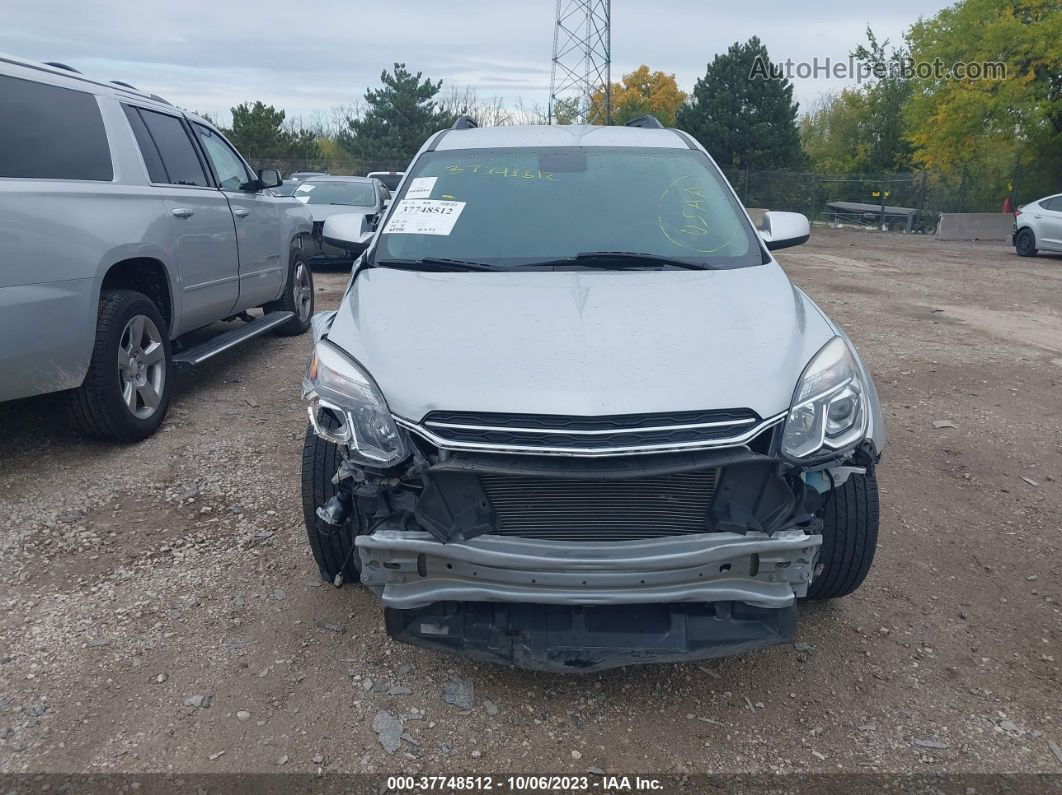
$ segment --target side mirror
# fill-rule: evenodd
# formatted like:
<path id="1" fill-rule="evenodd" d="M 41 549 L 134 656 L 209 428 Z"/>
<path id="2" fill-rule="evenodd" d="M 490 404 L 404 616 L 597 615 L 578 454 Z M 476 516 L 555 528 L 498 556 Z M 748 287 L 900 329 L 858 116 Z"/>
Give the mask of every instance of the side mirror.
<path id="1" fill-rule="evenodd" d="M 283 183 L 281 176 L 280 171 L 276 169 L 260 169 L 258 172 L 258 181 L 259 189 L 268 189 L 280 187 Z"/>
<path id="2" fill-rule="evenodd" d="M 331 216 L 325 220 L 322 230 L 322 239 L 326 243 L 349 252 L 356 256 L 363 252 L 368 246 L 373 236 L 373 232 L 369 218 L 365 214 L 345 213 Z"/>
<path id="3" fill-rule="evenodd" d="M 766 211 L 763 216 L 762 226 L 758 231 L 768 250 L 772 251 L 784 248 L 800 245 L 808 241 L 810 234 L 810 223 L 806 216 L 799 213 L 775 211 Z"/>

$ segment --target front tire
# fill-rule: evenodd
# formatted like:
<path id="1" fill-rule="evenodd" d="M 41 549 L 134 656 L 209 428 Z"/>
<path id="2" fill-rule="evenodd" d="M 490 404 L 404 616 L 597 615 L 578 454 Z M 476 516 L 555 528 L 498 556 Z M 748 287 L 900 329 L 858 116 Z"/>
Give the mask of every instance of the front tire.
<path id="1" fill-rule="evenodd" d="M 95 342 L 87 374 L 81 386 L 70 394 L 70 408 L 75 425 L 86 435 L 119 442 L 137 442 L 149 436 L 161 425 L 169 406 L 172 369 L 170 341 L 167 327 L 156 305 L 142 293 L 130 290 L 106 290 L 100 296 Z"/>
<path id="2" fill-rule="evenodd" d="M 869 571 L 875 555 L 879 524 L 879 506 L 878 489 L 875 475 L 869 471 L 864 475 L 851 474 L 844 484 L 832 490 L 827 497 L 823 511 L 823 542 L 820 553 L 822 569 L 809 586 L 806 598 L 815 600 L 837 598 L 850 594 L 859 588 Z"/>
<path id="3" fill-rule="evenodd" d="M 302 334 L 310 327 L 315 303 L 313 276 L 309 265 L 304 258 L 302 248 L 293 248 L 290 253 L 288 275 L 282 295 L 278 300 L 266 304 L 262 307 L 265 313 L 276 311 L 289 311 L 294 313 L 294 317 L 276 329 L 277 334 L 283 336 L 292 336 Z"/>
<path id="4" fill-rule="evenodd" d="M 322 506 L 336 494 L 336 488 L 332 480 L 342 460 L 338 446 L 319 438 L 309 424 L 304 439 L 302 466 L 302 506 L 309 543 L 322 578 L 330 582 L 335 582 L 337 574 L 342 574 L 342 582 L 360 583 L 360 561 L 354 543 L 359 522 L 356 507 L 347 523 L 337 527 L 323 522 L 316 514 L 316 509 Z"/>
<path id="5" fill-rule="evenodd" d="M 1019 256 L 1028 257 L 1036 256 L 1038 251 L 1036 247 L 1035 236 L 1031 229 L 1025 228 L 1016 233 L 1014 244 L 1016 251 Z"/>

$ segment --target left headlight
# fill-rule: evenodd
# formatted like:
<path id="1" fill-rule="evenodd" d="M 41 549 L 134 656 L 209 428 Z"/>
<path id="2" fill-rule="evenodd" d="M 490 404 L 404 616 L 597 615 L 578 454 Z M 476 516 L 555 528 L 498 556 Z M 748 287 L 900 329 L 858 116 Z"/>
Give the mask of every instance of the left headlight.
<path id="1" fill-rule="evenodd" d="M 303 381 L 303 395 L 311 399 L 310 416 L 315 432 L 323 438 L 334 443 L 348 445 L 351 458 L 371 466 L 385 467 L 398 462 L 407 455 L 406 441 L 391 416 L 384 397 L 370 376 L 356 363 L 327 341 L 320 341 L 315 347 Z M 340 427 L 333 428 L 322 422 L 321 409 L 328 410 L 340 420 Z"/>
<path id="2" fill-rule="evenodd" d="M 803 372 L 795 390 L 783 432 L 781 447 L 783 454 L 791 458 L 801 459 L 812 455 L 823 448 L 839 449 L 857 442 L 865 436 L 867 425 L 867 404 L 866 389 L 853 355 L 842 337 L 834 337 L 812 359 Z"/>

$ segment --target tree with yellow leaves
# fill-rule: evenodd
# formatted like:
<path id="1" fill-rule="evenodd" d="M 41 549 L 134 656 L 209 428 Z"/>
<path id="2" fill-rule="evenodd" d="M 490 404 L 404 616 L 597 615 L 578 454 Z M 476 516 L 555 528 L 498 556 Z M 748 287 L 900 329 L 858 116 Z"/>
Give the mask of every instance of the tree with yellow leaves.
<path id="1" fill-rule="evenodd" d="M 620 83 L 613 83 L 611 89 L 612 123 L 621 125 L 641 115 L 652 114 L 666 127 L 674 126 L 677 113 L 687 95 L 678 88 L 675 75 L 659 71 L 650 72 L 649 66 L 643 65 L 631 73 L 624 74 Z M 603 86 L 592 97 L 590 106 L 603 112 L 605 106 L 605 94 Z"/>

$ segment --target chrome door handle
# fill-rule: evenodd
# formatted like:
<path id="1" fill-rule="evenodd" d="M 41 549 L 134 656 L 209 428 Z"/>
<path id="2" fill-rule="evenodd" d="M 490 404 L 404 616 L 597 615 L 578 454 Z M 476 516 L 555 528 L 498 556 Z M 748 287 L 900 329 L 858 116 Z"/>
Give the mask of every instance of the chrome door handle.
<path id="1" fill-rule="evenodd" d="M 186 208 L 175 208 L 171 211 L 173 216 L 181 218 L 187 218 L 193 215 L 194 211 L 190 209 Z"/>
<path id="2" fill-rule="evenodd" d="M 249 210 L 241 208 L 234 208 L 232 211 L 235 216 L 242 218 L 246 218 L 250 214 Z"/>

